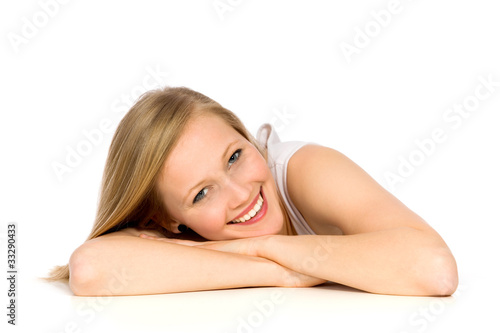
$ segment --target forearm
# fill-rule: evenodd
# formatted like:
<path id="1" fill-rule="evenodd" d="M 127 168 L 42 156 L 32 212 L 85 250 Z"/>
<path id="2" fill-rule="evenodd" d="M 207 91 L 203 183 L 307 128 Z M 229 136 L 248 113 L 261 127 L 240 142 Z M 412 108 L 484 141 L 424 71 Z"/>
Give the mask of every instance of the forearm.
<path id="1" fill-rule="evenodd" d="M 279 285 L 284 273 L 284 268 L 273 262 L 266 259 L 243 255 L 223 252 L 155 241 L 129 236 L 115 236 L 104 239 L 96 239 L 83 246 L 74 253 L 70 261 L 70 285 L 75 294 L 83 296 L 130 295 L 152 294 L 259 286 L 274 286 Z"/>
<path id="2" fill-rule="evenodd" d="M 405 295 L 429 295 L 448 294 L 454 290 L 453 285 L 457 283 L 446 279 L 455 276 L 451 273 L 454 269 L 456 277 L 456 265 L 450 251 L 439 237 L 431 237 L 426 233 L 419 230 L 405 227 L 361 234 L 337 236 L 322 235 L 308 236 L 271 236 L 263 239 L 257 247 L 257 255 L 269 259 L 298 272 L 375 293 Z"/>

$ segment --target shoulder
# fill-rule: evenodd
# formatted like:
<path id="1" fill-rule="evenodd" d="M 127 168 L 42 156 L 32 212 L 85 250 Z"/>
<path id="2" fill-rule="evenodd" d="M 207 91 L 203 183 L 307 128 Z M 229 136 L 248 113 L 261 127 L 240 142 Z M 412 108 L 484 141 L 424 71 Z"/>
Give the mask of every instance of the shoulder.
<path id="1" fill-rule="evenodd" d="M 298 150 L 290 159 L 288 165 L 288 185 L 292 188 L 299 186 L 303 188 L 309 185 L 314 185 L 314 181 L 324 181 L 326 177 L 330 182 L 333 181 L 341 185 L 342 177 L 349 173 L 364 174 L 366 173 L 345 155 L 334 149 L 319 145 L 313 144 L 307 144 Z"/>
<path id="2" fill-rule="evenodd" d="M 334 149 L 316 145 L 306 145 L 297 151 L 290 159 L 288 166 L 287 186 L 290 198 L 312 228 L 324 226 L 334 226 L 340 228 L 344 234 L 354 234 L 373 231 L 391 227 L 406 226 L 425 228 L 425 222 L 380 185 L 366 172 L 359 166 L 342 153 Z"/>
<path id="3" fill-rule="evenodd" d="M 289 165 L 292 169 L 295 169 L 307 167 L 321 167 L 326 161 L 327 163 L 345 161 L 349 159 L 346 156 L 334 149 L 327 147 L 315 144 L 307 144 L 302 147 L 291 157 Z"/>
<path id="4" fill-rule="evenodd" d="M 337 196 L 340 196 L 346 186 L 342 181 L 346 174 L 352 171 L 355 166 L 345 155 L 334 149 L 319 145 L 313 144 L 307 144 L 301 148 L 292 155 L 288 163 L 287 172 L 287 186 L 288 194 L 293 203 L 301 213 L 312 229 L 319 233 L 324 233 L 325 230 L 331 230 L 332 227 L 341 229 L 341 233 L 345 233 L 339 222 L 340 217 L 335 217 L 331 212 L 327 213 L 322 211 L 322 207 L 330 206 L 334 202 L 338 202 Z M 331 215 L 328 220 L 323 217 L 327 214 Z M 335 213 L 340 213 L 336 208 Z"/>

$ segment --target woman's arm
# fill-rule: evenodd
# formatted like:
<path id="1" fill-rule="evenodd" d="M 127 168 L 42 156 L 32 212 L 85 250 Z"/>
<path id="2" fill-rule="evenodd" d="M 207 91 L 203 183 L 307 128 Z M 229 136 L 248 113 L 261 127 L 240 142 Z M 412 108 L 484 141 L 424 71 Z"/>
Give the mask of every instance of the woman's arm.
<path id="1" fill-rule="evenodd" d="M 299 150 L 291 159 L 288 166 L 288 191 L 294 203 L 314 230 L 326 230 L 332 226 L 340 228 L 345 236 L 271 237 L 259 247 L 261 255 L 299 272 L 319 277 L 376 293 L 410 295 L 448 295 L 454 292 L 458 283 L 457 267 L 453 255 L 441 237 L 427 223 L 374 181 L 371 177 L 352 161 L 338 151 L 320 146 L 308 145 Z M 320 264 L 314 265 L 315 259 Z"/>
<path id="2" fill-rule="evenodd" d="M 238 254 L 228 253 L 155 241 L 138 237 L 140 231 L 133 229 L 127 229 L 87 241 L 74 252 L 70 259 L 70 287 L 77 296 L 139 295 L 205 290 L 260 286 L 310 286 L 325 282 L 316 278 L 303 276 L 266 259 Z M 147 231 L 151 236 L 160 236 Z"/>
<path id="3" fill-rule="evenodd" d="M 319 235 L 311 236 L 283 236 L 279 235 L 262 238 L 255 247 L 258 256 L 270 259 L 295 271 L 346 285 L 370 292 L 384 294 L 426 296 L 444 296 L 451 295 L 455 290 L 457 286 L 455 275 L 456 268 L 450 252 L 438 245 L 424 232 L 410 228 L 404 227 L 354 235 L 338 236 Z"/>

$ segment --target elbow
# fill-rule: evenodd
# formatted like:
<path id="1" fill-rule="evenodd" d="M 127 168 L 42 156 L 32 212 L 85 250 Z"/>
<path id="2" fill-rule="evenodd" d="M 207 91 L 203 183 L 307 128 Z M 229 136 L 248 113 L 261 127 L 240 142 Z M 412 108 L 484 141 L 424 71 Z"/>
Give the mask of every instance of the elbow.
<path id="1" fill-rule="evenodd" d="M 423 282 L 424 293 L 428 296 L 451 296 L 457 289 L 459 280 L 458 275 L 458 271 L 455 259 L 449 250 L 444 250 L 434 251 L 427 262 Z"/>
<path id="2" fill-rule="evenodd" d="M 97 280 L 95 277 L 95 268 L 92 264 L 93 262 L 91 249 L 87 248 L 84 244 L 75 250 L 71 256 L 69 262 L 69 286 L 74 295 L 79 296 L 95 296 L 95 281 Z"/>

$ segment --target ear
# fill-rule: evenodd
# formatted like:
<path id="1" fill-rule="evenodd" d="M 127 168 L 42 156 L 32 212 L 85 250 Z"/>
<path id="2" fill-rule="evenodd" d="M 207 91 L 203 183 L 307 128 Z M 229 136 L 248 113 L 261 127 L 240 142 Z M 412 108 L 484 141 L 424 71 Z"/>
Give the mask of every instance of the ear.
<path id="1" fill-rule="evenodd" d="M 182 233 L 179 229 L 179 226 L 182 225 L 187 228 L 185 225 L 179 222 L 174 220 L 170 220 L 168 223 L 168 230 L 173 233 L 177 234 L 181 234 Z"/>
<path id="2" fill-rule="evenodd" d="M 162 217 L 161 214 L 154 214 L 151 219 L 155 223 L 159 225 L 170 232 L 175 234 L 179 234 L 181 233 L 178 228 L 182 223 L 179 222 L 169 217 Z"/>

